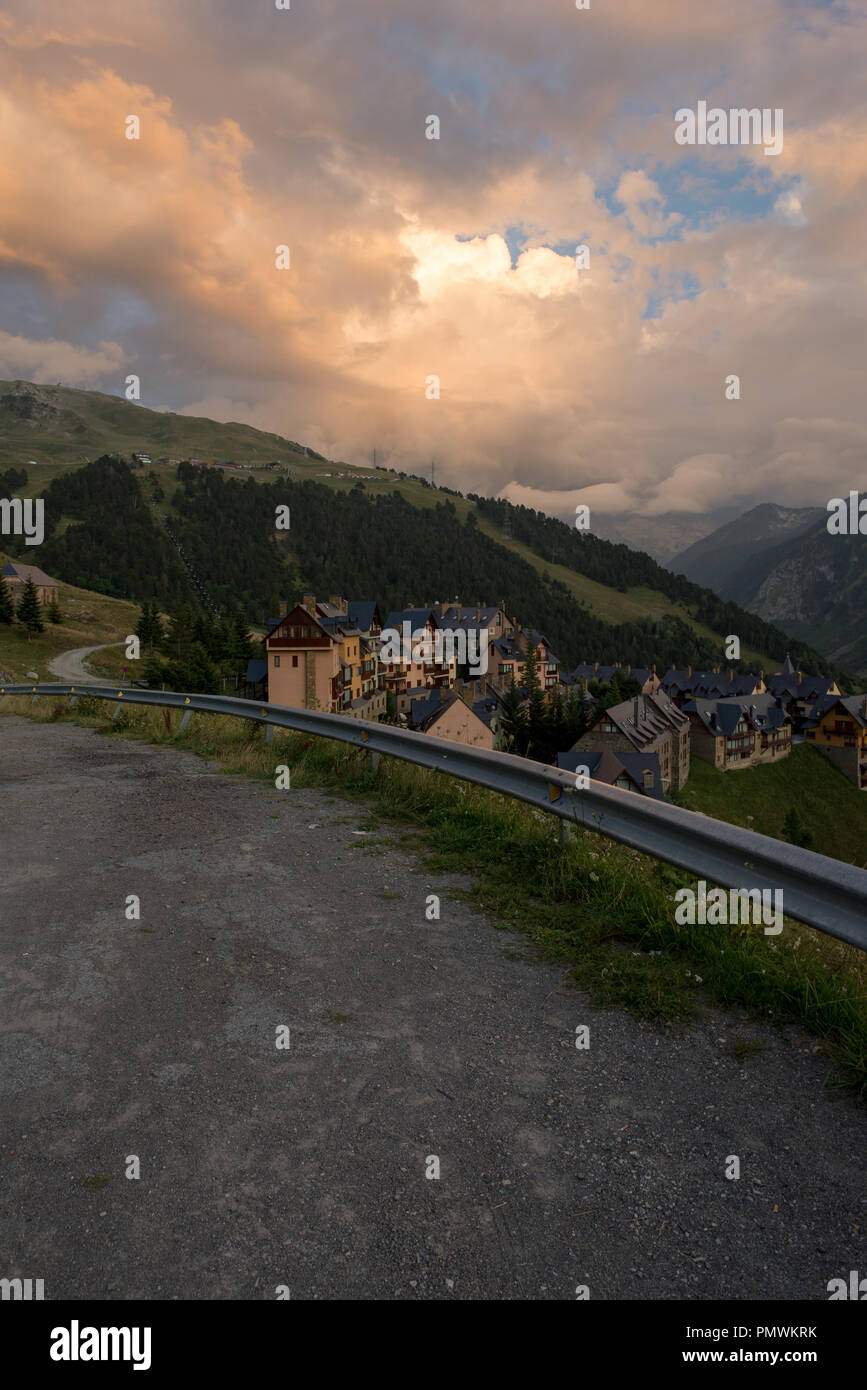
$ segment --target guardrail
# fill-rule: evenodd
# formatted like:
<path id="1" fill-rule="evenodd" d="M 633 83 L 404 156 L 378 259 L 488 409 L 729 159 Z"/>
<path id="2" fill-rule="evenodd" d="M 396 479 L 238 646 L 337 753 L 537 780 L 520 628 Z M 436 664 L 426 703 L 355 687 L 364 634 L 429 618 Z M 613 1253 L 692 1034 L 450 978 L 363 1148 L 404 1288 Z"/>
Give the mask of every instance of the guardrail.
<path id="1" fill-rule="evenodd" d="M 423 734 L 343 716 L 228 697 L 125 688 L 109 685 L 56 684 L 0 686 L 0 696 L 11 695 L 90 697 L 116 701 L 117 710 L 130 703 L 178 708 L 185 711 L 229 715 L 340 741 L 367 749 L 375 767 L 381 754 L 401 759 L 524 801 L 568 823 L 594 830 L 727 889 L 782 889 L 785 914 L 867 951 L 867 871 L 770 837 L 628 791 L 591 782 L 587 790 L 577 790 L 573 774 L 514 755 L 475 748 Z"/>

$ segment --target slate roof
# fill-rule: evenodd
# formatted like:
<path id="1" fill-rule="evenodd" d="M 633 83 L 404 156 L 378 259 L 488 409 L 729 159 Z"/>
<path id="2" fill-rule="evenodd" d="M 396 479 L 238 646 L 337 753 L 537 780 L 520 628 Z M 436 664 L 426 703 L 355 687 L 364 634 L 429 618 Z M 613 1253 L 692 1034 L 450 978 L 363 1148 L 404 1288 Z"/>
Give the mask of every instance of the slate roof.
<path id="1" fill-rule="evenodd" d="M 719 699 L 751 695 L 762 682 L 761 677 L 754 674 L 733 672 L 731 680 L 724 672 L 702 671 L 693 671 L 690 676 L 685 669 L 670 668 L 661 679 L 661 688 L 667 695 L 672 696 L 689 692 L 695 699 Z"/>
<path id="2" fill-rule="evenodd" d="M 499 610 L 499 605 L 486 605 L 463 604 L 452 605 L 444 609 L 439 620 L 440 626 L 448 626 L 466 629 L 484 628 L 490 625 L 495 619 Z M 461 617 L 457 616 L 458 606 L 461 611 Z"/>
<path id="3" fill-rule="evenodd" d="M 803 721 L 803 728 L 817 728 L 820 718 L 837 706 L 842 707 L 848 716 L 863 728 L 867 728 L 867 710 L 864 705 L 867 701 L 867 695 L 862 693 L 849 696 L 840 696 L 828 695 L 818 701 L 813 707 L 810 718 Z"/>
<path id="4" fill-rule="evenodd" d="M 248 660 L 245 679 L 247 684 L 255 684 L 264 679 L 267 675 L 268 665 L 267 660 L 258 658 Z"/>
<path id="5" fill-rule="evenodd" d="M 696 700 L 684 706 L 684 713 L 695 713 L 712 736 L 718 737 L 731 735 L 742 717 L 746 717 L 747 723 L 757 731 L 767 731 L 781 728 L 790 720 L 787 710 L 774 695 L 768 693 L 717 700 Z"/>
<path id="6" fill-rule="evenodd" d="M 389 613 L 383 625 L 384 628 L 394 628 L 401 632 L 403 622 L 408 621 L 411 625 L 412 632 L 425 626 L 429 619 L 433 620 L 434 626 L 437 626 L 437 619 L 432 609 L 420 608 L 409 608 L 402 610 L 395 610 Z"/>
<path id="7" fill-rule="evenodd" d="M 360 600 L 362 601 L 349 601 L 348 606 L 348 615 L 351 621 L 363 632 L 369 632 L 379 609 L 376 601 Z"/>
<path id="8" fill-rule="evenodd" d="M 638 783 L 646 795 L 649 795 L 658 800 L 665 800 L 660 763 L 658 755 L 654 753 L 622 752 L 617 755 L 626 769 Z M 644 787 L 644 771 L 648 771 L 652 774 L 653 782 L 649 790 Z"/>
<path id="9" fill-rule="evenodd" d="M 11 561 L 5 565 L 0 573 L 7 577 L 17 577 L 26 582 L 30 578 L 36 586 L 58 587 L 59 581 L 50 577 L 38 567 Z"/>
<path id="10" fill-rule="evenodd" d="M 616 753 L 608 749 L 560 752 L 557 756 L 557 767 L 575 773 L 579 766 L 586 766 L 591 779 L 612 785 L 625 773 L 638 792 L 664 801 L 660 763 L 657 754 L 639 753 Z M 644 770 L 650 771 L 653 778 L 652 789 L 646 789 L 644 785 Z"/>
<path id="11" fill-rule="evenodd" d="M 662 692 L 658 691 L 652 695 L 643 694 L 628 699 L 600 714 L 599 721 L 609 719 L 633 744 L 637 751 L 642 751 L 663 735 L 681 728 L 689 722 L 687 716 Z"/>
<path id="12" fill-rule="evenodd" d="M 769 691 L 776 696 L 785 697 L 805 701 L 815 701 L 824 697 L 837 698 L 830 689 L 835 683 L 833 677 L 815 676 L 802 673 L 802 679 L 800 683 L 796 680 L 797 673 L 791 674 L 780 673 L 767 678 L 766 683 Z"/>
<path id="13" fill-rule="evenodd" d="M 440 687 L 432 687 L 426 698 L 413 699 L 410 704 L 409 722 L 416 728 L 421 727 L 433 714 L 438 712 L 442 703 Z"/>

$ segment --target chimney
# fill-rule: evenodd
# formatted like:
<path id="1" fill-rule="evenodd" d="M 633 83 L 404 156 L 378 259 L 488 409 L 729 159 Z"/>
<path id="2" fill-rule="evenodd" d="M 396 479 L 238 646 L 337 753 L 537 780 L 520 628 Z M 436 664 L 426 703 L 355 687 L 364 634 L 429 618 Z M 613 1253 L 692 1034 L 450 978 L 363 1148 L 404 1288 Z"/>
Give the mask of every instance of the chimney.
<path id="1" fill-rule="evenodd" d="M 639 721 L 639 698 L 635 696 L 633 708 L 633 721 L 636 728 Z"/>
<path id="2" fill-rule="evenodd" d="M 796 673 L 796 681 L 799 686 L 803 680 L 803 674 L 799 669 Z"/>
<path id="3" fill-rule="evenodd" d="M 594 662 L 594 673 L 598 673 L 599 666 L 599 662 Z"/>
<path id="4" fill-rule="evenodd" d="M 732 668 L 728 668 L 727 673 L 728 681 L 731 683 L 733 679 L 733 672 Z"/>
<path id="5" fill-rule="evenodd" d="M 460 604 L 456 604 L 456 620 L 460 621 L 462 614 L 462 610 Z"/>
<path id="6" fill-rule="evenodd" d="M 688 665 L 686 671 L 687 679 L 691 679 L 693 674 L 691 665 Z"/>
<path id="7" fill-rule="evenodd" d="M 278 608 L 278 618 L 282 619 L 288 614 L 288 603 L 285 601 L 280 601 Z"/>
<path id="8" fill-rule="evenodd" d="M 316 603 L 315 596 L 316 595 L 306 594 L 302 596 L 301 605 L 311 616 L 315 616 Z"/>
<path id="9" fill-rule="evenodd" d="M 346 614 L 348 610 L 346 602 L 340 595 L 329 595 L 329 602 L 342 613 Z"/>

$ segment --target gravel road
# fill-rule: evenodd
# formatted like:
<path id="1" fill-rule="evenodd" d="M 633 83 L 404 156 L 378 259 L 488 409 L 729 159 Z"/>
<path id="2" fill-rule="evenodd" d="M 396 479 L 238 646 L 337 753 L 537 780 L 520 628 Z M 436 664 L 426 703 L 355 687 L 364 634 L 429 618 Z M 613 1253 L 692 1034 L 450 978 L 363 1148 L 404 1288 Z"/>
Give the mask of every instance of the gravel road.
<path id="1" fill-rule="evenodd" d="M 564 985 L 560 969 L 528 959 L 522 937 L 503 932 L 455 897 L 465 879 L 430 874 L 385 831 L 362 835 L 360 807 L 317 791 L 281 791 L 225 775 L 191 754 L 149 748 L 89 730 L 0 718 L 3 871 L 0 881 L 0 1194 L 3 1277 L 43 1278 L 49 1298 L 273 1299 L 282 1284 L 294 1299 L 572 1299 L 583 1284 L 593 1299 L 827 1299 L 827 1280 L 867 1267 L 864 1159 L 867 1115 L 823 1087 L 829 1066 L 794 1029 L 783 1037 L 715 1012 L 684 1036 L 667 1037 L 619 1012 L 599 1012 Z M 743 1063 L 731 1056 L 732 1039 L 744 1034 L 764 1041 L 765 1050 Z M 441 897 L 441 921 L 425 920 L 426 896 Z M 575 1029 L 589 1024 L 591 1048 L 576 1050 Z M 740 1156 L 740 1180 L 724 1177 L 728 1155 Z M 140 921 L 124 916 L 129 894 L 140 897 Z M 289 1027 L 289 1049 L 274 1046 L 278 1027 Z"/>
<path id="2" fill-rule="evenodd" d="M 96 652 L 119 644 L 111 643 L 69 650 L 48 661 L 48 668 L 59 680 L 84 684 L 106 684 L 109 677 L 94 675 L 85 664 L 87 657 Z M 120 681 L 121 686 L 129 682 Z"/>

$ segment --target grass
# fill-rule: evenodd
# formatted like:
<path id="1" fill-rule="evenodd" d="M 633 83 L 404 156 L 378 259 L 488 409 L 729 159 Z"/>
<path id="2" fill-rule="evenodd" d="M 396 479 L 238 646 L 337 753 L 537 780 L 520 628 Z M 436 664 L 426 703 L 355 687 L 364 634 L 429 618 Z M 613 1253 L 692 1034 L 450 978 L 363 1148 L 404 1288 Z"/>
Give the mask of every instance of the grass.
<path id="1" fill-rule="evenodd" d="M 26 467 L 29 479 L 20 496 L 36 497 L 52 479 L 104 453 L 149 452 L 165 498 L 153 508 L 162 518 L 172 515 L 171 499 L 177 487 L 176 466 L 156 463 L 158 457 L 196 458 L 261 465 L 278 458 L 287 464 L 295 481 L 311 480 L 341 493 L 350 490 L 361 478 L 369 495 L 398 493 L 415 508 L 432 508 L 448 499 L 461 521 L 474 511 L 480 531 L 536 568 L 537 572 L 562 581 L 576 598 L 604 621 L 619 624 L 636 618 L 677 615 L 699 635 L 723 647 L 723 637 L 698 621 L 688 608 L 651 589 L 639 586 L 623 593 L 536 554 L 520 541 L 503 537 L 498 526 L 478 514 L 475 503 L 422 485 L 417 479 L 374 470 L 372 464 L 356 464 L 312 458 L 294 449 L 292 441 L 236 422 L 221 423 L 203 418 L 161 412 L 103 393 L 45 386 L 56 414 L 43 418 L 35 432 L 31 421 L 0 417 L 0 467 Z M 776 670 L 778 664 L 766 655 L 744 647 L 743 658 L 757 669 Z M 273 482 L 278 473 L 257 470 L 248 476 L 261 483 Z M 13 383 L 0 380 L 0 400 Z"/>
<path id="2" fill-rule="evenodd" d="M 45 621 L 45 631 L 28 641 L 26 632 L 17 623 L 10 627 L 0 624 L 0 672 L 17 682 L 23 681 L 28 670 L 36 670 L 43 681 L 48 682 L 58 679 L 48 670 L 48 661 L 68 650 L 119 640 L 134 630 L 139 613 L 139 605 L 68 585 L 60 585 L 58 601 L 64 621 L 55 625 Z M 7 558 L 0 553 L 0 565 L 5 564 Z"/>
<path id="3" fill-rule="evenodd" d="M 795 746 L 788 757 L 777 763 L 723 773 L 706 761 L 693 757 L 688 784 L 671 798 L 683 807 L 781 839 L 784 820 L 791 807 L 795 806 L 814 837 L 809 849 L 862 867 L 867 867 L 867 797 L 820 753 L 804 744 Z"/>
<path id="4" fill-rule="evenodd" d="M 788 919 L 781 937 L 767 938 L 758 927 L 682 927 L 675 923 L 673 894 L 691 880 L 681 872 L 579 827 L 568 844 L 560 844 L 554 819 L 523 803 L 386 758 L 373 774 L 363 751 L 324 739 L 282 732 L 266 747 L 262 728 L 229 717 L 196 714 L 183 735 L 178 732 L 180 712 L 128 706 L 112 724 L 110 704 L 85 696 L 71 717 L 65 700 L 47 698 L 31 708 L 27 697 L 0 701 L 0 713 L 19 713 L 43 721 L 66 720 L 98 728 L 110 737 L 135 738 L 159 746 L 180 747 L 220 762 L 226 772 L 258 778 L 280 796 L 273 783 L 276 764 L 289 763 L 293 788 L 314 786 L 368 804 L 370 823 L 399 825 L 403 843 L 422 859 L 423 868 L 469 876 L 464 896 L 508 930 L 523 933 L 531 956 L 561 964 L 571 982 L 601 1007 L 621 1007 L 659 1027 L 683 1026 L 709 1005 L 744 1009 L 755 1020 L 773 1025 L 800 1024 L 820 1039 L 835 1068 L 834 1082 L 867 1102 L 867 958 L 862 952 Z"/>

